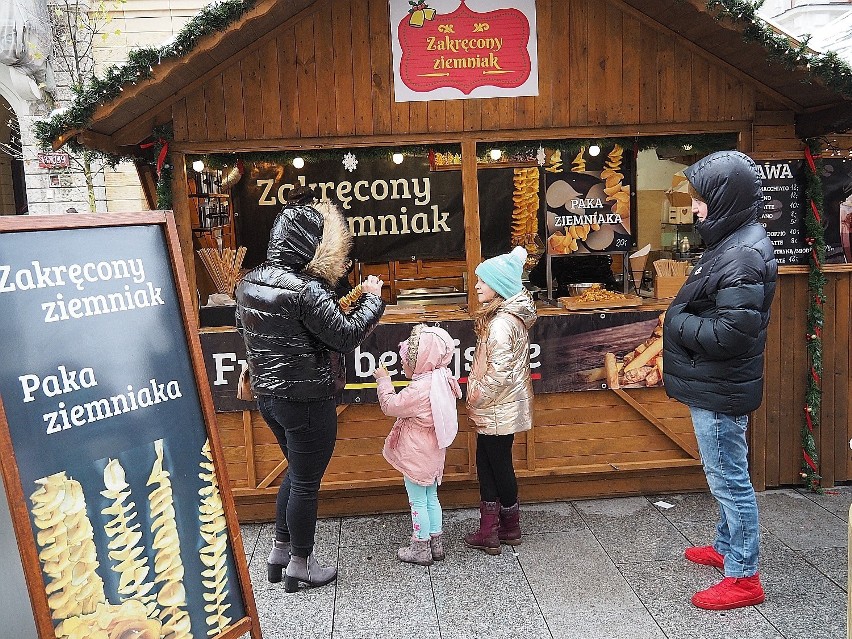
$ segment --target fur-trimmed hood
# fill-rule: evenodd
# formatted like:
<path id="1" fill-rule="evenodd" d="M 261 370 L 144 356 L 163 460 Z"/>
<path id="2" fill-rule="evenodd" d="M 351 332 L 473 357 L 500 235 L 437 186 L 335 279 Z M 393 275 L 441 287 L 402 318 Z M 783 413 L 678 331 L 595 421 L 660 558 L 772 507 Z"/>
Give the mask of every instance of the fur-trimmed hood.
<path id="1" fill-rule="evenodd" d="M 333 286 L 346 274 L 348 267 L 348 258 L 352 243 L 352 237 L 344 217 L 336 206 L 328 202 L 322 202 L 312 205 L 286 205 L 274 222 L 267 251 L 267 259 L 270 263 L 289 267 L 296 271 L 304 272 L 321 279 Z"/>

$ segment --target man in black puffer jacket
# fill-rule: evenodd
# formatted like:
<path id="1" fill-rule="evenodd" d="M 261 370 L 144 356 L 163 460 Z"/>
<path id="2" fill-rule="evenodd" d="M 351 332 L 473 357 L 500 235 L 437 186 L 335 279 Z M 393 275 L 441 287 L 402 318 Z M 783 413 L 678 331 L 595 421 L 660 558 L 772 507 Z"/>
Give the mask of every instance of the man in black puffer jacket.
<path id="1" fill-rule="evenodd" d="M 695 226 L 707 248 L 669 308 L 664 321 L 664 381 L 667 394 L 689 406 L 708 485 L 721 510 L 714 545 L 686 548 L 685 555 L 691 561 L 724 569 L 725 580 L 693 596 L 692 603 L 701 608 L 719 610 L 758 604 L 765 599 L 757 570 L 759 535 L 757 504 L 748 472 L 746 432 L 749 413 L 759 407 L 762 400 L 765 343 L 777 272 L 773 247 L 758 219 L 762 208 L 761 180 L 752 159 L 737 151 L 715 152 L 685 170 L 693 199 L 692 210 L 698 221 Z"/>
<path id="2" fill-rule="evenodd" d="M 294 191 L 272 227 L 266 261 L 246 274 L 236 287 L 237 318 L 246 346 L 248 364 L 259 410 L 276 437 L 288 464 L 277 498 L 275 540 L 268 561 L 268 580 L 278 582 L 286 568 L 285 590 L 293 593 L 301 582 L 315 587 L 331 582 L 336 576 L 336 568 L 320 566 L 313 555 L 319 484 L 334 450 L 337 432 L 336 397 L 346 381 L 342 354 L 354 350 L 378 323 L 385 306 L 381 298 L 382 280 L 372 275 L 362 284 L 363 296 L 351 306 L 348 314 L 342 312 L 332 288 L 346 272 L 352 239 L 344 218 L 334 206 L 325 203 L 311 205 L 312 193 L 306 188 Z"/>

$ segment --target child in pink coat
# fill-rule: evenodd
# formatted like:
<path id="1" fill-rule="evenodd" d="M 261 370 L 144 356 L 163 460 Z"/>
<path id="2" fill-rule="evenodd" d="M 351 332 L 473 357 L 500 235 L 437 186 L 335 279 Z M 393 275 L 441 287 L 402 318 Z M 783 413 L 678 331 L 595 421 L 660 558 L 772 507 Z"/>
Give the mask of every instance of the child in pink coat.
<path id="1" fill-rule="evenodd" d="M 447 366 L 453 358 L 455 345 L 451 336 L 441 327 L 418 324 L 413 329 L 409 338 L 400 344 L 400 359 L 404 373 L 413 381 L 396 394 L 387 369 L 380 367 L 375 371 L 379 403 L 384 414 L 397 418 L 384 444 L 383 455 L 389 463 L 403 474 L 411 510 L 413 533 L 410 545 L 399 549 L 398 558 L 404 562 L 426 565 L 445 558 L 442 542 L 442 512 L 436 490 L 442 479 L 445 460 L 445 449 L 452 443 L 458 430 L 457 399 L 461 397 L 461 389 Z"/>

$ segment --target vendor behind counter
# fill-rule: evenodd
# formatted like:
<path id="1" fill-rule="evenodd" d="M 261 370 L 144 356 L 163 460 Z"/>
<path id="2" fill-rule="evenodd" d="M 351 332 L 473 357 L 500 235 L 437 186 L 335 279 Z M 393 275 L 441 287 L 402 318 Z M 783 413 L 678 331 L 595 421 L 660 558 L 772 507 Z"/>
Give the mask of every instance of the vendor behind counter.
<path id="1" fill-rule="evenodd" d="M 607 254 L 597 254 L 584 256 L 556 257 L 551 259 L 551 267 L 553 279 L 553 289 L 555 297 L 568 296 L 568 285 L 577 283 L 596 282 L 603 284 L 608 290 L 619 291 L 620 287 L 612 271 L 612 257 Z M 543 289 L 547 289 L 547 271 L 546 256 L 542 258 L 529 274 L 530 283 Z"/>

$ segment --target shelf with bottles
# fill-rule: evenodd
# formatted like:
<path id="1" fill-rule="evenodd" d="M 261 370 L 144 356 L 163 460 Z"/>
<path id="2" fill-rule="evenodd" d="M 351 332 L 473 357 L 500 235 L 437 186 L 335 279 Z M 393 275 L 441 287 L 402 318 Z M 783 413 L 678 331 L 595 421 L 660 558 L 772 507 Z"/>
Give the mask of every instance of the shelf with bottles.
<path id="1" fill-rule="evenodd" d="M 200 171 L 193 171 L 188 176 L 188 194 L 190 202 L 192 220 L 191 223 L 193 232 L 196 238 L 196 248 L 213 246 L 235 248 L 234 213 L 230 193 L 222 190 L 222 170 L 204 168 Z"/>
<path id="2" fill-rule="evenodd" d="M 691 223 L 687 224 L 664 223 L 661 224 L 661 245 L 664 249 L 672 252 L 676 259 L 688 259 L 700 253 L 703 247 L 700 236 Z"/>

